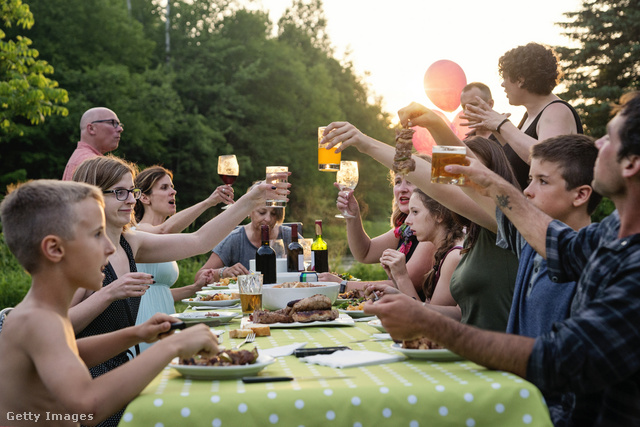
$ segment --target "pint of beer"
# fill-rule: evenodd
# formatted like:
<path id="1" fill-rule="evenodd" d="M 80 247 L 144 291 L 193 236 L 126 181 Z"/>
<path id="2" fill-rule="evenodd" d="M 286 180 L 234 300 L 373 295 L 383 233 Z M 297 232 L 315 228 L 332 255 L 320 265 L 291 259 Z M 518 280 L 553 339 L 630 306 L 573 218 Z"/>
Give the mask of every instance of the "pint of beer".
<path id="1" fill-rule="evenodd" d="M 434 146 L 432 150 L 432 158 L 431 183 L 463 185 L 466 179 L 464 175 L 460 174 L 452 174 L 444 170 L 444 166 L 452 164 L 466 165 L 466 147 L 462 146 Z"/>

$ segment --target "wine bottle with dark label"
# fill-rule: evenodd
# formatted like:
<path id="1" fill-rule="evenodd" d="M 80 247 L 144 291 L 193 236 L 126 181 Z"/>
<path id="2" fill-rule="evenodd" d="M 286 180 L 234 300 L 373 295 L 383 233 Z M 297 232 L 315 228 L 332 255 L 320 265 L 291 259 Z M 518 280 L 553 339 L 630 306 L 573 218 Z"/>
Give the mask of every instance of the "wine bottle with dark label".
<path id="1" fill-rule="evenodd" d="M 312 254 L 312 269 L 318 273 L 325 272 L 329 272 L 327 243 L 323 240 L 322 235 L 322 220 L 316 220 L 315 223 L 316 236 L 311 246 Z"/>
<path id="2" fill-rule="evenodd" d="M 276 254 L 273 248 L 270 247 L 269 229 L 269 225 L 261 225 L 261 239 L 262 243 L 256 252 L 256 268 L 263 276 L 263 284 L 269 284 L 276 283 L 277 276 L 276 275 Z"/>
<path id="3" fill-rule="evenodd" d="M 291 224 L 291 241 L 287 248 L 287 272 L 297 272 L 304 271 L 304 253 L 302 245 L 298 241 L 298 237 L 297 224 Z"/>

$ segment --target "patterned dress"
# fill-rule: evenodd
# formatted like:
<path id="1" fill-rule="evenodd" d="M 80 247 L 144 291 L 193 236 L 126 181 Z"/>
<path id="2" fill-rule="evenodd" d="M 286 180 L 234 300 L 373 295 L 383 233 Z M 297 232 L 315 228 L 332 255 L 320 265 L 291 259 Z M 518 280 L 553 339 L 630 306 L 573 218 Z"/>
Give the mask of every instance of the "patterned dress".
<path id="1" fill-rule="evenodd" d="M 131 297 L 126 299 L 114 301 L 101 313 L 82 331 L 75 336 L 79 338 L 107 333 L 135 325 L 135 321 L 140 303 L 140 297 Z M 100 376 L 126 363 L 130 359 L 125 351 L 106 361 L 89 369 L 93 378 Z M 121 234 L 120 241 L 120 245 L 124 249 L 129 261 L 129 268 L 131 272 L 136 272 L 136 265 L 131 248 L 125 238 Z M 103 287 L 107 286 L 118 278 L 110 262 L 104 270 L 105 278 L 103 282 Z M 98 425 L 105 427 L 117 426 L 123 413 L 125 408 L 122 409 Z"/>

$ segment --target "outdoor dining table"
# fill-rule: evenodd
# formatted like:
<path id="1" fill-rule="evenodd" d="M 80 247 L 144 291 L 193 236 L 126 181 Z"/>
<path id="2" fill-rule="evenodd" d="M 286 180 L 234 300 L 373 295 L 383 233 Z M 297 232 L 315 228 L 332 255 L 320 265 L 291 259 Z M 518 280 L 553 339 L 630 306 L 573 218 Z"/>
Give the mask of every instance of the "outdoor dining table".
<path id="1" fill-rule="evenodd" d="M 260 372 L 258 376 L 328 377 L 347 376 L 343 379 L 319 379 L 244 384 L 240 378 L 223 380 L 205 380 L 187 379 L 171 367 L 166 367 L 126 409 L 120 423 L 122 427 L 147 426 L 151 427 L 170 426 L 394 426 L 552 426 L 541 392 L 532 384 L 513 374 L 484 368 L 467 360 L 443 361 L 406 358 L 397 362 L 339 369 L 302 362 L 293 355 L 279 357 Z M 354 350 L 365 350 L 403 356 L 391 347 L 393 340 L 367 340 L 379 332 L 366 322 L 354 322 L 353 326 L 313 326 L 290 328 L 271 328 L 271 337 L 257 337 L 255 342 L 242 348 L 251 350 L 255 345 L 259 350 L 306 342 L 305 348 L 336 346 L 347 346 Z M 228 324 L 213 329 L 229 331 L 241 327 L 239 317 Z M 224 332 L 222 346 L 229 348 L 239 343 L 242 339 L 231 339 Z"/>

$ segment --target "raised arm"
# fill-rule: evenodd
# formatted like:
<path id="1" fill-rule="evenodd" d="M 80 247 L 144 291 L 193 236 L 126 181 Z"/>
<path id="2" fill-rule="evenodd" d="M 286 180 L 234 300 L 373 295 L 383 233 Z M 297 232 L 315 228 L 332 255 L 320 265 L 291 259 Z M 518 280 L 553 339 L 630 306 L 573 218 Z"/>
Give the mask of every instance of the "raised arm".
<path id="1" fill-rule="evenodd" d="M 465 145 L 446 123 L 433 110 L 429 109 L 418 103 L 413 102 L 409 105 L 399 110 L 398 114 L 401 124 L 406 127 L 419 126 L 426 128 L 434 139 L 438 145 L 464 146 Z"/>
<path id="2" fill-rule="evenodd" d="M 544 213 L 527 200 L 525 196 L 515 187 L 501 177 L 480 164 L 477 160 L 471 158 L 469 166 L 451 165 L 446 166 L 445 170 L 454 173 L 463 173 L 474 183 L 469 186 L 481 195 L 490 197 L 493 201 L 509 219 L 531 246 L 542 256 L 546 258 L 546 238 L 547 230 L 552 218 Z"/>
<path id="3" fill-rule="evenodd" d="M 407 175 L 407 179 L 431 197 L 449 209 L 463 216 L 477 224 L 494 232 L 498 231 L 494 218 L 488 214 L 461 190 L 458 186 L 452 185 L 435 184 L 431 183 L 431 163 L 424 159 L 414 156 L 413 157 L 416 162 L 416 170 Z M 336 150 L 341 151 L 353 145 L 361 152 L 368 155 L 380 163 L 391 169 L 395 152 L 395 148 L 363 134 L 351 124 L 346 122 L 334 122 L 329 125 L 325 131 L 326 136 L 332 129 L 331 136 L 325 138 L 330 147 L 335 146 L 339 141 L 343 145 Z"/>
<path id="4" fill-rule="evenodd" d="M 147 263 L 173 261 L 183 259 L 209 251 L 226 236 L 256 207 L 264 203 L 268 197 L 281 198 L 289 193 L 290 184 L 286 183 L 269 184 L 264 183 L 255 187 L 222 213 L 209 221 L 194 233 L 189 233 L 158 235 L 142 232 L 127 232 L 127 239 L 131 244 L 137 262 Z"/>
<path id="5" fill-rule="evenodd" d="M 554 136 L 569 134 L 573 134 L 577 132 L 575 120 L 571 111 L 565 104 L 557 103 L 549 105 L 544 109 L 537 126 L 538 139 L 533 138 L 526 134 L 510 121 L 504 121 L 509 118 L 509 114 L 501 114 L 495 111 L 480 97 L 475 97 L 478 102 L 477 106 L 468 104 L 466 113 L 463 117 L 471 122 L 470 128 L 476 128 L 481 127 L 490 130 L 503 146 L 507 144 L 529 165 L 530 148 L 538 142 Z"/>
<path id="6" fill-rule="evenodd" d="M 178 233 L 183 231 L 208 209 L 222 202 L 229 204 L 233 202 L 233 188 L 228 185 L 221 185 L 206 199 L 171 216 L 160 225 L 154 225 L 147 223 L 139 223 L 136 228 L 139 230 L 155 234 L 161 234 Z"/>

